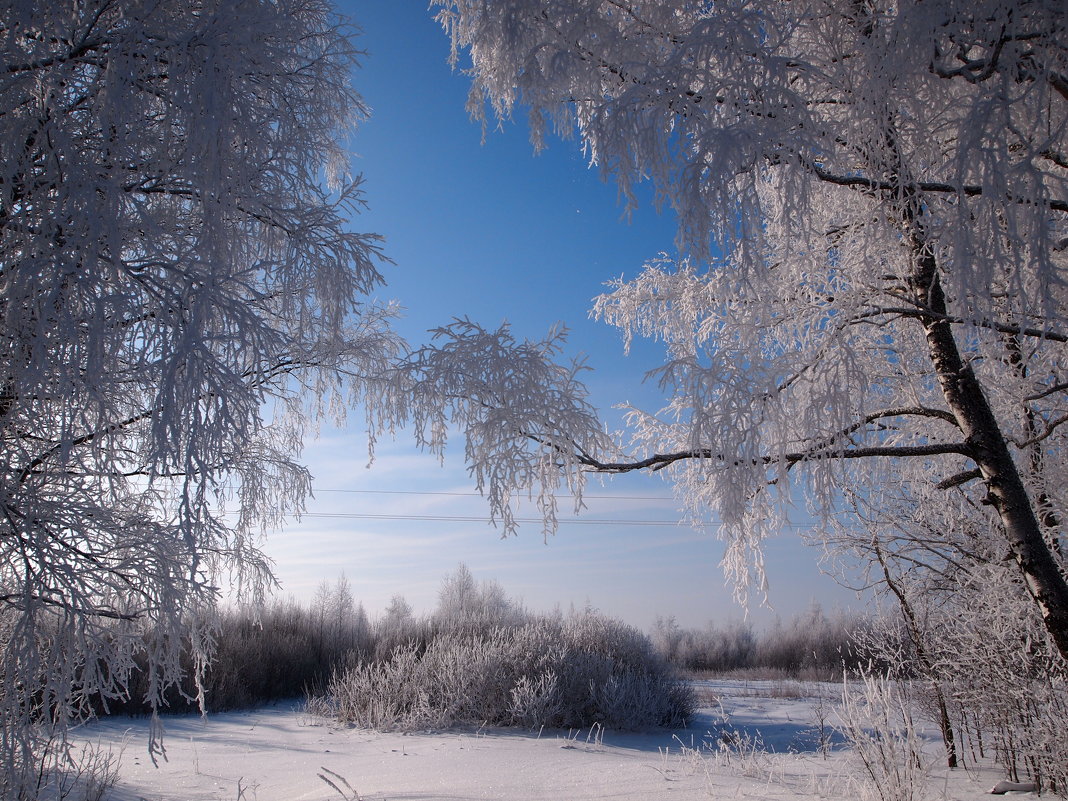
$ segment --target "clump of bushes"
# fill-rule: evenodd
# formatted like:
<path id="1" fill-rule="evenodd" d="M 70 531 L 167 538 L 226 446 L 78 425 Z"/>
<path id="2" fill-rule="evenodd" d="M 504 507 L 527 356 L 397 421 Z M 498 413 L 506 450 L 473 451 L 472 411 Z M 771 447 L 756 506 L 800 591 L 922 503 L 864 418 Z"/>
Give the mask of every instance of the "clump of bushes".
<path id="1" fill-rule="evenodd" d="M 306 697 L 310 711 L 363 727 L 408 730 L 446 727 L 465 722 L 532 727 L 584 727 L 598 723 L 608 728 L 629 730 L 684 724 L 695 703 L 687 685 L 675 679 L 674 669 L 642 632 L 592 611 L 554 616 L 535 615 L 511 600 L 497 582 L 477 582 L 462 564 L 442 582 L 437 609 L 430 616 L 416 616 L 401 596 L 395 596 L 382 616 L 371 622 L 343 576 L 332 586 L 324 582 L 309 607 L 291 601 L 276 603 L 255 611 L 246 609 L 222 611 L 209 627 L 215 641 L 214 658 L 202 677 L 206 710 L 213 711 L 246 707 L 275 700 Z M 96 703 L 98 714 L 144 714 L 149 675 L 143 668 L 134 668 L 126 684 L 128 698 Z M 164 697 L 171 712 L 197 709 L 198 695 L 190 662 L 182 685 L 169 687 Z"/>
<path id="2" fill-rule="evenodd" d="M 630 730 L 684 725 L 696 704 L 689 686 L 677 680 L 670 666 L 655 651 L 649 639 L 634 629 L 590 610 L 567 618 L 532 618 L 511 627 L 453 627 L 445 623 L 425 644 L 413 640 L 396 647 L 386 660 L 352 664 L 334 674 L 325 694 L 309 698 L 309 709 L 342 722 L 368 728 L 409 730 L 447 727 L 463 723 L 485 723 L 504 726 L 580 728 L 598 724 L 611 729 Z"/>
<path id="3" fill-rule="evenodd" d="M 206 621 L 206 630 L 214 641 L 214 653 L 201 678 L 206 711 L 215 712 L 249 707 L 267 702 L 302 697 L 309 689 L 324 687 L 335 668 L 345 664 L 351 653 L 373 648 L 370 627 L 362 608 L 358 606 L 342 615 L 331 614 L 331 603 L 345 597 L 344 591 L 333 598 L 334 591 L 316 599 L 309 608 L 293 601 L 279 601 L 257 610 L 245 608 L 221 610 L 212 621 Z M 127 680 L 125 698 L 93 700 L 96 714 L 147 714 L 151 710 L 144 700 L 150 693 L 151 676 L 145 667 L 145 652 L 134 655 L 135 666 Z M 182 651 L 182 683 L 168 686 L 163 694 L 164 710 L 171 712 L 199 711 L 198 691 L 194 679 L 195 666 L 187 648 Z"/>

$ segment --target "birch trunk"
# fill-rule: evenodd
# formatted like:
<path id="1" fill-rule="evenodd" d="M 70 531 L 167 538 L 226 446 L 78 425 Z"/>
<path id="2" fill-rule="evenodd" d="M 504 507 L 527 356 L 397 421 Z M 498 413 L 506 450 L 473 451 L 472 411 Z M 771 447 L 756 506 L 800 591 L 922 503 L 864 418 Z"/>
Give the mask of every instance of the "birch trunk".
<path id="1" fill-rule="evenodd" d="M 916 303 L 934 314 L 923 323 L 930 357 L 947 405 L 956 418 L 987 489 L 986 501 L 995 509 L 1000 519 L 1011 556 L 1018 566 L 1028 589 L 1039 608 L 1046 628 L 1063 658 L 1068 660 L 1068 583 L 1043 535 L 1042 526 L 998 422 L 981 385 L 970 365 L 963 359 L 946 316 L 946 301 L 938 276 L 937 260 L 930 249 L 914 238 L 917 268 L 911 284 Z"/>

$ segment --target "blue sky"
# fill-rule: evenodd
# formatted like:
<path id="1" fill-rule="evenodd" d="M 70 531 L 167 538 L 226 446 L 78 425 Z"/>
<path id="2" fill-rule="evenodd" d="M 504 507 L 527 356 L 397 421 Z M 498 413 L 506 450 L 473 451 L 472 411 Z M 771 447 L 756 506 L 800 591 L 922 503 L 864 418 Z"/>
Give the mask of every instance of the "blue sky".
<path id="1" fill-rule="evenodd" d="M 518 337 L 542 337 L 555 322 L 569 327 L 571 355 L 585 354 L 596 371 L 586 374 L 593 400 L 614 426 L 619 419 L 610 407 L 624 401 L 655 408 L 658 393 L 640 377 L 657 363 L 658 349 L 642 342 L 625 358 L 618 332 L 587 317 L 591 300 L 611 277 L 636 274 L 643 262 L 672 247 L 676 224 L 670 213 L 657 214 L 648 194 L 628 222 L 614 187 L 589 168 L 576 142 L 552 140 L 547 150 L 534 156 L 524 119 L 483 135 L 464 110 L 469 83 L 447 66 L 448 40 L 421 0 L 345 0 L 341 9 L 364 30 L 357 43 L 368 52 L 354 82 L 373 111 L 354 139 L 354 169 L 364 174 L 368 210 L 353 227 L 382 234 L 390 264 L 382 297 L 399 300 L 408 310 L 399 328 L 411 342 L 424 341 L 426 330 L 463 315 L 491 328 L 507 319 Z M 462 443 L 457 442 L 444 466 L 403 439 L 382 443 L 374 467 L 367 469 L 365 440 L 356 424 L 351 431 L 328 431 L 304 453 L 315 478 L 315 496 L 304 519 L 270 535 L 267 547 L 285 592 L 307 599 L 320 581 L 345 573 L 356 595 L 374 615 L 398 592 L 419 611 L 430 611 L 442 576 L 463 561 L 479 579 L 495 579 L 532 609 L 590 605 L 644 628 L 658 616 L 674 615 L 685 626 L 741 618 L 744 610 L 733 602 L 718 565 L 723 546 L 713 534 L 677 525 L 678 512 L 668 486 L 654 477 L 628 476 L 590 485 L 589 509 L 575 521 L 565 518 L 557 535 L 545 544 L 537 524 L 524 525 L 519 537 L 504 540 L 484 521 L 486 510 L 462 464 Z M 751 609 L 757 623 L 777 613 L 786 618 L 817 600 L 825 606 L 858 605 L 854 595 L 819 573 L 817 552 L 787 535 L 768 544 L 768 565 L 774 611 Z"/>

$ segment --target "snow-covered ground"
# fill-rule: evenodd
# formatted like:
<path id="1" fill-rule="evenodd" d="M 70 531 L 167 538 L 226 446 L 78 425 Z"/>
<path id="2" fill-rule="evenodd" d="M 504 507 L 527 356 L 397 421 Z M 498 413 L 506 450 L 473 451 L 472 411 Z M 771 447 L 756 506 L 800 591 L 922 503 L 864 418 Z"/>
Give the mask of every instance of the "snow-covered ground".
<path id="1" fill-rule="evenodd" d="M 342 798 L 369 801 L 473 801 L 478 798 L 517 801 L 587 801 L 617 799 L 644 801 L 739 798 L 760 799 L 855 799 L 863 797 L 856 782 L 859 767 L 849 749 L 831 728 L 838 686 L 792 682 L 703 681 L 698 684 L 705 704 L 686 731 L 635 734 L 593 730 L 531 732 L 491 728 L 408 734 L 374 732 L 331 726 L 302 714 L 299 703 L 208 716 L 174 716 L 164 718 L 166 758 L 154 765 L 147 752 L 148 722 L 140 719 L 112 718 L 83 726 L 77 738 L 122 752 L 120 779 L 110 797 L 118 801 L 337 801 Z M 950 772 L 939 767 L 940 747 L 935 730 L 927 730 L 928 748 L 935 766 L 927 787 L 915 799 L 975 800 L 986 797 L 999 777 L 992 769 Z"/>

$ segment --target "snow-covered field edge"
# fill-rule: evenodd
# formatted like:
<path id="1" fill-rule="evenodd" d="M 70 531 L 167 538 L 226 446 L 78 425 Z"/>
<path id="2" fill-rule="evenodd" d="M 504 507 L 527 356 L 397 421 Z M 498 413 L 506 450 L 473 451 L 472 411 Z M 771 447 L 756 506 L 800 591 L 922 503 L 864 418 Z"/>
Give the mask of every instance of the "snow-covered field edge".
<path id="1" fill-rule="evenodd" d="M 149 721 L 136 718 L 111 718 L 88 724 L 77 731 L 78 740 L 121 755 L 119 778 L 107 797 L 115 801 L 335 801 L 340 798 L 365 801 L 510 799 L 561 801 L 751 798 L 768 799 L 878 799 L 895 788 L 874 783 L 841 732 L 839 685 L 807 682 L 703 681 L 697 683 L 704 703 L 686 730 L 625 733 L 595 729 L 532 732 L 487 727 L 409 734 L 385 733 L 332 726 L 305 714 L 298 702 L 201 718 L 192 714 L 164 718 L 166 755 L 154 763 L 147 750 Z M 950 771 L 944 767 L 936 728 L 922 723 L 916 728 L 922 756 L 911 798 L 962 801 L 987 797 L 1001 775 L 988 765 Z"/>

